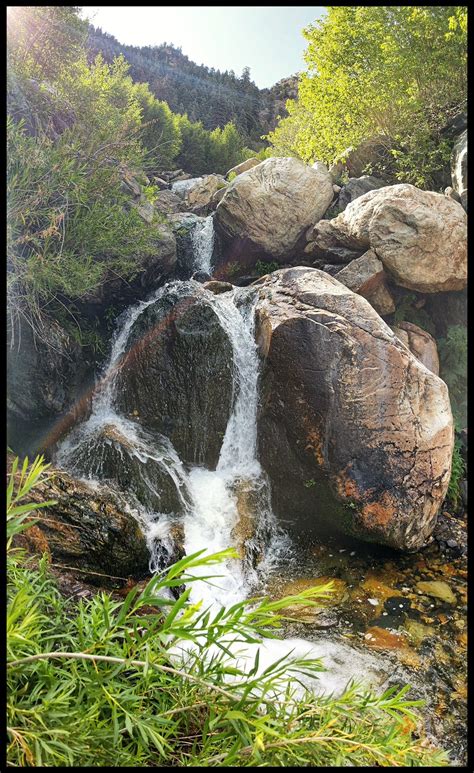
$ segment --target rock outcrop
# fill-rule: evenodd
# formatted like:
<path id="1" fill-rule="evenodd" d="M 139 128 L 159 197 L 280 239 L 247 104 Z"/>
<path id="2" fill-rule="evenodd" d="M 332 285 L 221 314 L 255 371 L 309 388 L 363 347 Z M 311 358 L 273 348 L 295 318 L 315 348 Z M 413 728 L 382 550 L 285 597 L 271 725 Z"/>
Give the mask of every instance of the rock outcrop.
<path id="1" fill-rule="evenodd" d="M 350 289 L 366 298 L 377 312 L 382 316 L 395 312 L 395 302 L 387 286 L 387 277 L 383 265 L 372 250 L 369 250 L 359 258 L 352 261 L 344 268 L 337 272 L 337 279 Z"/>
<path id="2" fill-rule="evenodd" d="M 232 350 L 230 342 L 209 302 L 207 292 L 198 285 L 193 289 L 182 290 L 177 286 L 145 310 L 132 327 L 128 343 L 129 348 L 117 379 L 117 403 L 120 410 L 137 418 L 144 428 L 156 431 L 168 437 L 184 462 L 215 467 L 231 410 L 232 392 Z"/>
<path id="3" fill-rule="evenodd" d="M 344 184 L 339 193 L 337 201 L 337 206 L 340 211 L 344 211 L 348 204 L 371 190 L 378 189 L 386 186 L 386 182 L 373 176 L 353 177 L 349 178 L 348 182 Z"/>
<path id="4" fill-rule="evenodd" d="M 226 174 L 226 178 L 238 176 L 240 174 L 256 166 L 261 163 L 259 159 L 252 157 L 231 168 Z"/>
<path id="5" fill-rule="evenodd" d="M 222 175 L 212 174 L 205 177 L 196 185 L 189 190 L 185 196 L 185 201 L 190 210 L 201 215 L 207 215 L 214 208 L 215 204 L 214 195 L 221 189 L 225 188 L 227 183 Z"/>
<path id="6" fill-rule="evenodd" d="M 9 333 L 7 343 L 7 408 L 8 442 L 16 452 L 35 453 L 42 436 L 47 433 L 54 422 L 73 406 L 78 395 L 90 374 L 79 344 L 55 321 L 43 315 L 41 328 L 35 336 L 30 326 L 20 318 Z"/>
<path id="7" fill-rule="evenodd" d="M 83 578 L 101 585 L 114 584 L 114 578 L 132 578 L 139 579 L 149 576 L 149 553 L 144 533 L 123 497 L 106 485 L 93 485 L 75 479 L 65 472 L 52 469 L 50 478 L 34 487 L 29 494 L 29 501 L 40 503 L 47 501 L 53 503 L 37 511 L 38 523 L 17 538 L 17 542 L 25 546 L 32 552 L 49 554 L 54 561 L 68 567 L 81 569 Z"/>
<path id="8" fill-rule="evenodd" d="M 310 243 L 304 251 L 308 254 L 318 255 L 331 254 L 336 250 L 365 252 L 369 248 L 373 250 L 395 282 L 401 286 L 421 292 L 428 293 L 464 289 L 467 281 L 467 215 L 457 203 L 441 194 L 421 190 L 411 185 L 401 184 L 370 191 L 349 204 L 345 211 L 332 220 L 318 222 L 307 234 Z"/>
<path id="9" fill-rule="evenodd" d="M 256 283 L 259 292 L 256 333 L 263 361 L 258 429 L 260 460 L 271 481 L 273 509 L 287 526 L 305 534 L 338 529 L 359 538 L 413 551 L 428 542 L 449 483 L 453 442 L 453 422 L 446 384 L 417 361 L 366 301 L 333 278 L 316 269 L 298 268 L 277 271 Z"/>
<path id="10" fill-rule="evenodd" d="M 322 164 L 316 169 L 295 158 L 270 158 L 241 174 L 231 182 L 216 209 L 215 225 L 225 244 L 226 261 L 237 261 L 247 266 L 255 261 L 255 256 L 268 256 L 281 262 L 293 255 L 298 242 L 307 229 L 324 215 L 333 198 L 332 181 L 328 171 Z"/>

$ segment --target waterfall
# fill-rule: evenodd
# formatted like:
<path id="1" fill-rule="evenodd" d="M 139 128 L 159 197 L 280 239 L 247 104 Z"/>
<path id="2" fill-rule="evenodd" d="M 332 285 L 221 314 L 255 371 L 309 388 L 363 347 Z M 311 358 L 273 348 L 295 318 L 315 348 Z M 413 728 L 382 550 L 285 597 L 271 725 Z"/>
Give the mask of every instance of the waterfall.
<path id="1" fill-rule="evenodd" d="M 100 442 L 110 430 L 126 440 L 124 452 L 139 459 L 145 465 L 148 459 L 166 469 L 179 491 L 183 513 L 184 545 L 187 555 L 205 548 L 210 554 L 239 544 L 238 530 L 240 521 L 247 521 L 241 527 L 246 535 L 247 556 L 243 561 L 233 560 L 221 565 L 214 587 L 202 582 L 193 583 L 191 595 L 193 600 L 202 599 L 208 604 L 229 604 L 242 599 L 257 576 L 251 561 L 257 550 L 257 544 L 271 533 L 273 520 L 270 505 L 268 484 L 257 459 L 256 441 L 257 388 L 259 363 L 254 334 L 255 291 L 248 288 L 235 288 L 233 292 L 214 295 L 192 280 L 188 282 L 173 282 L 157 291 L 152 297 L 127 310 L 120 318 L 108 361 L 93 397 L 91 417 L 79 425 L 61 442 L 56 454 L 56 463 L 72 473 L 96 482 L 102 475 Z M 114 404 L 116 381 L 133 326 L 145 309 L 170 292 L 189 292 L 189 288 L 202 294 L 217 316 L 231 343 L 233 356 L 233 385 L 232 410 L 224 436 L 216 471 L 196 466 L 187 471 L 168 438 L 150 434 L 137 423 L 119 413 Z M 160 556 L 156 538 L 160 536 L 166 545 L 168 528 L 174 521 L 170 514 L 151 512 L 140 506 L 139 519 L 145 528 L 151 553 L 150 567 L 156 569 Z M 150 481 L 143 475 L 143 479 L 149 487 Z M 249 527 L 255 536 L 249 538 Z"/>
<path id="2" fill-rule="evenodd" d="M 194 269 L 210 274 L 212 273 L 211 265 L 214 243 L 214 235 L 213 216 L 210 215 L 205 218 L 203 223 L 196 224 L 192 232 L 192 242 L 194 257 Z"/>
<path id="3" fill-rule="evenodd" d="M 185 518 L 185 547 L 188 554 L 204 548 L 212 552 L 224 549 L 234 544 L 233 533 L 243 518 L 254 518 L 256 531 L 271 533 L 273 521 L 270 505 L 268 486 L 258 461 L 256 451 L 257 387 L 259 368 L 257 349 L 254 337 L 254 308 L 257 294 L 252 290 L 235 288 L 232 293 L 210 296 L 209 300 L 232 344 L 234 377 L 233 409 L 227 425 L 216 470 L 194 468 L 189 474 L 190 490 L 195 506 Z M 191 592 L 192 599 L 204 598 L 207 604 L 230 604 L 242 599 L 257 576 L 251 565 L 234 560 L 220 566 L 219 573 L 223 575 L 211 586 L 207 583 L 194 583 Z M 239 513 L 239 496 L 253 494 L 253 503 L 258 509 L 257 513 Z"/>

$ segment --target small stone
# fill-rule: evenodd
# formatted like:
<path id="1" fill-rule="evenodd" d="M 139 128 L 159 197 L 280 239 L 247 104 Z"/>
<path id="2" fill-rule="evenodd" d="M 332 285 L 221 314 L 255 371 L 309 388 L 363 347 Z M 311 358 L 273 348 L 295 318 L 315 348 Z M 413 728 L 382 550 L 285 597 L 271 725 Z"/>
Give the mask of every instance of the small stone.
<path id="1" fill-rule="evenodd" d="M 350 556 L 355 556 L 356 554 L 355 550 L 354 552 L 353 550 L 350 554 Z"/>
<path id="2" fill-rule="evenodd" d="M 451 548 L 455 548 L 458 546 L 456 541 L 452 539 L 448 539 L 446 545 Z"/>
<path id="3" fill-rule="evenodd" d="M 368 601 L 371 605 L 376 606 L 380 603 L 379 602 L 378 599 L 370 598 L 369 597 Z"/>
<path id="4" fill-rule="evenodd" d="M 443 581 L 428 581 L 424 582 L 418 582 L 416 588 L 423 594 L 438 598 L 443 601 L 454 604 L 456 602 L 456 598 L 447 583 Z"/>

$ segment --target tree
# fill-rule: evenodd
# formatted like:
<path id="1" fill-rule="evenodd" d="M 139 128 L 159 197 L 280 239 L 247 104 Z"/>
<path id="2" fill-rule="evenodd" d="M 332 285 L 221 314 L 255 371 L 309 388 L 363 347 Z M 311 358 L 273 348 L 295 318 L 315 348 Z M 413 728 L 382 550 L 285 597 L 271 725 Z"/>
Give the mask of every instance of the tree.
<path id="1" fill-rule="evenodd" d="M 277 150 L 288 143 L 288 137 L 300 157 L 307 161 L 321 160 L 331 162 L 346 149 L 378 135 L 395 156 L 397 179 L 432 186 L 436 170 L 445 163 L 451 149 L 441 140 L 440 129 L 464 102 L 466 97 L 466 44 L 467 8 L 456 6 L 329 6 L 327 16 L 302 32 L 308 41 L 305 59 L 309 69 L 301 76 L 297 104 L 288 102 L 289 115 L 268 137 Z"/>
<path id="2" fill-rule="evenodd" d="M 137 83 L 134 87 L 134 93 L 140 104 L 142 111 L 142 129 L 140 135 L 143 144 L 147 152 L 145 166 L 146 171 L 153 171 L 159 168 L 163 169 L 171 168 L 181 148 L 182 143 L 180 130 L 175 117 L 166 102 L 157 100 L 146 83 Z"/>

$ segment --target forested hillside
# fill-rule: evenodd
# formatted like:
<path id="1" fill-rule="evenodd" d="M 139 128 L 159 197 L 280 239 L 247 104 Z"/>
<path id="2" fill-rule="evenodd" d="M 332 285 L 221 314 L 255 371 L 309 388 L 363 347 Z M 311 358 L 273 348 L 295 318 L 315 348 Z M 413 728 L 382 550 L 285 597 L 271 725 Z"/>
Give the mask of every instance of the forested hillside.
<path id="1" fill-rule="evenodd" d="M 290 86 L 285 93 L 285 80 L 271 89 L 259 89 L 251 79 L 249 67 L 244 68 L 240 76 L 231 71 L 222 71 L 194 63 L 178 48 L 166 43 L 156 46 L 139 47 L 121 44 L 115 37 L 91 25 L 88 32 L 87 44 L 91 61 L 99 52 L 107 62 L 112 62 L 113 58 L 122 54 L 130 65 L 130 74 L 135 81 L 147 82 L 152 93 L 160 100 L 166 101 L 173 113 L 186 113 L 191 121 L 201 121 L 205 129 L 216 129 L 232 121 L 248 142 L 252 141 L 252 147 L 264 147 L 260 137 L 275 127 L 277 116 L 286 114 L 284 107 L 286 99 L 292 95 Z"/>

